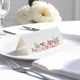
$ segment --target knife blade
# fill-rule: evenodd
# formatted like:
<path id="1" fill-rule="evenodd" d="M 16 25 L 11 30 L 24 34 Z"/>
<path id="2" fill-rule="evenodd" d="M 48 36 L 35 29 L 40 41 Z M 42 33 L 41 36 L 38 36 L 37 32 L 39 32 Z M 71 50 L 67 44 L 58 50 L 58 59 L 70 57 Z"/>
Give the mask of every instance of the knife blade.
<path id="1" fill-rule="evenodd" d="M 40 29 L 29 27 L 25 26 L 21 26 L 24 28 L 31 31 L 39 31 Z"/>
<path id="2" fill-rule="evenodd" d="M 14 35 L 15 35 L 17 34 L 6 30 L 3 30 L 3 32 Z"/>

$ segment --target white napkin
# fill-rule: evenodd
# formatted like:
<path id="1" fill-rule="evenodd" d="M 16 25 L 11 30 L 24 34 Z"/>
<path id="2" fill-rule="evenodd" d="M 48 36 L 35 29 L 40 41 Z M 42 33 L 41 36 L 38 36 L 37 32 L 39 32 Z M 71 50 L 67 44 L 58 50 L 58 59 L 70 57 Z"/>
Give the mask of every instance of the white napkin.
<path id="1" fill-rule="evenodd" d="M 55 54 L 45 58 L 38 60 L 34 61 L 32 64 L 34 67 L 44 70 L 48 71 L 52 73 L 59 73 L 59 74 L 67 76 L 75 79 L 79 79 L 80 80 L 80 46 L 78 47 L 77 47 L 67 51 Z"/>

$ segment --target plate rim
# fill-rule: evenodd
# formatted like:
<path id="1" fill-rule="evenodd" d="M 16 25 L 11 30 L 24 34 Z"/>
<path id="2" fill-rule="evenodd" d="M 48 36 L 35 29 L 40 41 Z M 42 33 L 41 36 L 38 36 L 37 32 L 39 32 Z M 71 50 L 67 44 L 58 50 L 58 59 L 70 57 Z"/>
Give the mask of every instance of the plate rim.
<path id="1" fill-rule="evenodd" d="M 18 59 L 18 60 L 28 60 L 28 61 L 33 61 L 41 58 L 23 58 L 19 56 L 13 56 L 13 55 L 10 55 L 0 50 L 0 55 L 6 56 L 6 57 L 13 58 L 13 59 Z M 61 33 L 62 35 L 66 35 L 67 36 L 75 38 L 80 39 L 80 37 L 74 36 L 69 34 Z M 30 55 L 33 55 L 33 54 L 30 54 Z M 23 56 L 24 57 L 25 55 Z M 62 36 L 63 37 L 63 36 Z M 62 44 L 63 45 L 63 44 Z M 35 53 L 34 53 L 35 54 Z M 26 56 L 27 56 L 27 55 Z"/>

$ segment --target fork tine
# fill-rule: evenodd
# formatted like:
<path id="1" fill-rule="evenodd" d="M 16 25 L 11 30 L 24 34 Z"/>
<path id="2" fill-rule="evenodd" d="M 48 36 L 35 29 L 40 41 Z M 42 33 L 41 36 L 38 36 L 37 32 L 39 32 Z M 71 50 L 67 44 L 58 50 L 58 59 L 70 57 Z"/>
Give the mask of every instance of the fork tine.
<path id="1" fill-rule="evenodd" d="M 17 68 L 21 67 L 12 60 L 7 60 L 9 61 L 6 61 L 11 67 L 15 69 L 16 68 Z"/>

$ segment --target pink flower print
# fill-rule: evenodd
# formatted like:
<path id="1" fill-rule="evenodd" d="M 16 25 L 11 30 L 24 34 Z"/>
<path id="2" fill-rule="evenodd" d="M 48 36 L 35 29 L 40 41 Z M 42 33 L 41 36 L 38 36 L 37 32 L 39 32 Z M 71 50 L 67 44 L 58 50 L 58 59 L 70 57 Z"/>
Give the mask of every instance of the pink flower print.
<path id="1" fill-rule="evenodd" d="M 42 51 L 40 47 L 38 50 L 38 52 L 41 52 Z"/>
<path id="2" fill-rule="evenodd" d="M 51 48 L 55 47 L 56 45 L 56 43 L 52 43 L 50 47 Z"/>
<path id="3" fill-rule="evenodd" d="M 51 41 L 52 43 L 56 43 L 56 40 L 52 39 Z"/>
<path id="4" fill-rule="evenodd" d="M 31 51 L 36 52 L 40 52 L 44 50 L 46 50 L 50 48 L 57 47 L 55 46 L 59 45 L 59 40 L 57 36 L 56 38 L 55 38 L 51 40 L 47 40 L 47 42 L 43 42 L 39 44 L 35 43 L 39 46 L 31 49 L 33 50 Z"/>
<path id="5" fill-rule="evenodd" d="M 46 49 L 45 48 L 43 45 L 41 46 L 40 47 L 38 50 L 40 52 Z"/>
<path id="6" fill-rule="evenodd" d="M 47 42 L 44 43 L 45 50 L 50 48 L 50 44 Z"/>

